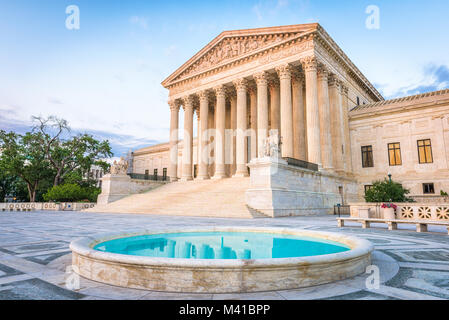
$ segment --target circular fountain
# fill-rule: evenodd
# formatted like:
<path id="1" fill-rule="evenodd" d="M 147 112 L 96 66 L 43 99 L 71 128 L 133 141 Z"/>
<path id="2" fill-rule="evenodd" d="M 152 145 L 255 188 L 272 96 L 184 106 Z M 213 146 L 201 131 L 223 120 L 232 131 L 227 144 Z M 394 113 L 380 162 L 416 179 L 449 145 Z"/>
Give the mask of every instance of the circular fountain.
<path id="1" fill-rule="evenodd" d="M 193 229 L 173 230 L 148 230 L 100 235 L 77 240 L 71 243 L 74 270 L 82 276 L 92 280 L 118 286 L 159 291 L 195 293 L 215 293 L 252 292 L 291 289 L 312 286 L 350 278 L 363 273 L 371 262 L 371 254 L 373 247 L 369 241 L 342 234 L 293 229 L 273 228 L 229 227 L 201 227 Z"/>

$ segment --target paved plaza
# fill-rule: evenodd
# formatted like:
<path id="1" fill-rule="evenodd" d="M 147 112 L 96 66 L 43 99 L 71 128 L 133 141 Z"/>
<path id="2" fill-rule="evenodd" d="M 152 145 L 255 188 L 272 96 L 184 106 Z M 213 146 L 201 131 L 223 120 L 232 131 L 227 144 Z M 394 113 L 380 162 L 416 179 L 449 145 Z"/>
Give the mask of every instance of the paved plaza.
<path id="1" fill-rule="evenodd" d="M 400 299 L 449 299 L 449 238 L 444 228 L 429 227 L 429 233 L 416 233 L 413 226 L 401 226 L 399 231 L 389 231 L 382 225 L 373 225 L 374 228 L 364 230 L 354 224 L 339 230 L 334 216 L 302 217 L 275 219 L 226 219 L 144 215 L 67 212 L 1 212 L 0 217 L 0 300 L 11 299 L 59 299 L 121 299 L 208 299 L 252 299 L 256 300 L 301 299 L 375 300 Z M 67 289 L 66 284 L 71 284 L 76 277 L 70 272 L 71 258 L 69 244 L 74 239 L 99 233 L 133 230 L 144 228 L 175 228 L 197 226 L 250 226 L 296 228 L 322 231 L 341 232 L 367 239 L 375 245 L 373 264 L 379 267 L 381 283 L 379 289 L 370 289 L 365 285 L 369 274 L 363 274 L 355 278 L 325 285 L 295 290 L 277 291 L 246 294 L 185 294 L 156 292 L 115 287 L 84 279 L 80 279 L 80 286 L 74 290 Z"/>

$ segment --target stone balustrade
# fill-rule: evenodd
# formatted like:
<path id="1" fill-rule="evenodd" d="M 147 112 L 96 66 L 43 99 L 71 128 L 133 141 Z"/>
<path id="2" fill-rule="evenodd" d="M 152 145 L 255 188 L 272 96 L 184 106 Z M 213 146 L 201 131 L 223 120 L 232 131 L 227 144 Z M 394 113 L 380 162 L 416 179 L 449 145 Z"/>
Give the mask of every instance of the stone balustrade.
<path id="1" fill-rule="evenodd" d="M 0 203 L 0 212 L 18 212 L 41 211 L 79 211 L 95 207 L 96 203 Z"/>
<path id="2" fill-rule="evenodd" d="M 449 203 L 394 203 L 397 205 L 396 214 L 396 219 L 401 220 L 423 220 L 434 221 L 449 222 Z M 351 203 L 350 205 L 351 217 L 360 217 L 358 212 L 363 212 L 364 208 L 369 210 L 369 218 L 384 219 L 383 210 L 381 207 L 382 203 Z"/>

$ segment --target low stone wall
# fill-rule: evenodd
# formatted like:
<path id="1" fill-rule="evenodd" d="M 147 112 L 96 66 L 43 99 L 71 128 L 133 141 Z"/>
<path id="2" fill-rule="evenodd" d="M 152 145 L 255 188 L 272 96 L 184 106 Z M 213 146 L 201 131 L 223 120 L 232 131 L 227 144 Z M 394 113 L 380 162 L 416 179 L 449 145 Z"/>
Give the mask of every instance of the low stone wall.
<path id="1" fill-rule="evenodd" d="M 249 207 L 271 217 L 298 216 L 320 214 L 333 214 L 334 205 L 344 202 L 350 202 L 359 201 L 358 190 L 358 186 L 356 181 L 321 171 L 315 171 L 290 165 L 282 159 L 264 158 L 252 160 L 249 165 L 251 172 L 251 184 L 246 193 L 246 202 Z M 343 198 L 339 191 L 340 186 L 343 192 Z"/>
<path id="2" fill-rule="evenodd" d="M 145 180 L 140 180 L 132 179 L 127 175 L 119 175 L 107 174 L 102 179 L 102 191 L 97 200 L 98 205 L 104 205 L 109 203 L 114 202 L 133 194 L 137 194 L 143 192 L 149 191 L 169 182 Z"/>
<path id="3" fill-rule="evenodd" d="M 80 211 L 86 209 L 95 207 L 96 203 L 0 203 L 0 212 L 8 212 L 6 211 L 12 212 L 14 211 L 18 212 L 23 211 L 21 212 L 34 211 Z"/>
<path id="4" fill-rule="evenodd" d="M 449 221 L 449 203 L 438 203 L 434 204 L 426 203 L 394 203 L 397 205 L 396 214 L 396 219 L 401 220 L 418 220 L 441 221 Z M 381 207 L 382 203 L 350 203 L 351 211 L 351 217 L 360 217 L 359 215 L 360 209 L 369 209 L 369 218 L 373 218 L 384 219 L 383 209 Z"/>

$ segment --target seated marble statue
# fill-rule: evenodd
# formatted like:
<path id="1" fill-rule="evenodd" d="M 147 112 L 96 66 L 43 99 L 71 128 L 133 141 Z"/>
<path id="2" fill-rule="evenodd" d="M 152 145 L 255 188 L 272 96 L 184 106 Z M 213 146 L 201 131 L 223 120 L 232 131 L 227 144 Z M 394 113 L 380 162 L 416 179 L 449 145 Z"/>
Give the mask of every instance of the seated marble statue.
<path id="1" fill-rule="evenodd" d="M 279 135 L 277 130 L 270 130 L 269 135 L 266 139 L 265 142 L 265 156 L 270 157 L 275 157 L 273 158 L 279 157 L 279 156 L 281 152 L 282 139 Z"/>
<path id="2" fill-rule="evenodd" d="M 128 166 L 128 162 L 123 158 L 125 157 L 121 157 L 119 162 L 115 161 L 114 162 L 112 166 L 110 171 L 112 175 L 125 175 L 127 174 Z"/>

